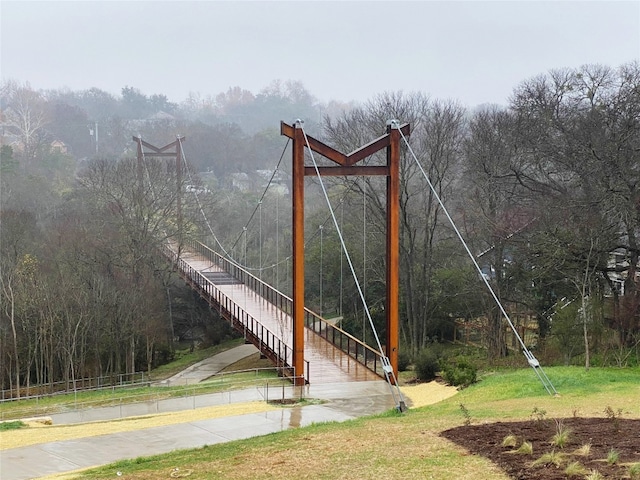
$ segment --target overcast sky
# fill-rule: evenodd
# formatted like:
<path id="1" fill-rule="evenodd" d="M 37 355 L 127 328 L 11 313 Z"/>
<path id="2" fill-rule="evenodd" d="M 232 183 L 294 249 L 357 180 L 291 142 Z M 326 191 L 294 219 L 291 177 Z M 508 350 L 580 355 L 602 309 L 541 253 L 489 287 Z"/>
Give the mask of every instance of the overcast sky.
<path id="1" fill-rule="evenodd" d="M 513 88 L 521 81 L 554 68 L 577 67 L 588 62 L 616 66 L 640 58 L 640 1 L 390 1 L 197 1 L 73 1 L 1 1 L 1 78 L 30 82 L 35 89 L 68 87 L 75 90 L 97 87 L 118 95 L 123 86 L 134 86 L 146 94 L 163 93 L 173 102 L 181 102 L 192 92 L 213 96 L 235 85 L 257 93 L 275 79 L 301 81 L 318 100 L 363 101 L 385 91 L 421 91 L 437 98 L 454 98 L 471 107 L 483 103 L 505 103 Z"/>

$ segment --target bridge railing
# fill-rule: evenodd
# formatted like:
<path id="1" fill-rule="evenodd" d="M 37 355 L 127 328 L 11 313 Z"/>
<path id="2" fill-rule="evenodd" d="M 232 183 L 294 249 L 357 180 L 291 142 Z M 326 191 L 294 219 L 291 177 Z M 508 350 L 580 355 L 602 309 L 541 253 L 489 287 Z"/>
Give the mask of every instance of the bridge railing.
<path id="1" fill-rule="evenodd" d="M 342 329 L 305 307 L 305 326 L 331 343 L 342 351 L 380 376 L 384 378 L 384 373 L 380 353 Z M 278 308 L 286 313 L 291 314 L 293 310 L 293 303 L 292 299 L 252 274 L 245 269 L 229 260 L 199 241 L 189 240 L 184 243 L 188 248 L 206 258 L 217 266 L 237 279 L 260 296 Z"/>
<path id="2" fill-rule="evenodd" d="M 272 361 L 287 371 L 289 376 L 301 375 L 293 371 L 291 364 L 293 357 L 293 350 L 276 335 L 249 314 L 221 291 L 208 279 L 184 260 L 178 257 L 177 253 L 167 245 L 163 253 L 174 263 L 184 280 L 188 283 L 228 321 L 249 340 L 258 347 L 261 353 L 271 358 Z M 309 383 L 309 363 L 305 361 L 305 371 L 301 374 Z"/>

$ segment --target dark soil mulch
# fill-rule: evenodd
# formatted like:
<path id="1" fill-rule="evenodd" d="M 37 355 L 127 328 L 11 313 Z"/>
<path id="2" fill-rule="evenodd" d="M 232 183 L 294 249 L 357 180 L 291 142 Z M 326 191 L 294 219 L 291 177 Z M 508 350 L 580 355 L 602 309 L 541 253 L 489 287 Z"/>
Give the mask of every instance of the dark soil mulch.
<path id="1" fill-rule="evenodd" d="M 570 430 L 567 443 L 562 449 L 551 445 L 551 440 L 557 431 L 556 420 L 550 419 L 515 422 L 502 422 L 480 425 L 461 426 L 442 432 L 442 436 L 467 449 L 469 452 L 489 458 L 508 474 L 511 478 L 525 480 L 550 480 L 572 478 L 584 478 L 584 475 L 569 477 L 564 471 L 568 464 L 577 461 L 588 471 L 596 470 L 606 478 L 620 479 L 629 477 L 629 465 L 640 462 L 640 420 L 619 418 L 568 418 L 559 420 Z M 509 435 L 516 435 L 518 448 L 525 440 L 533 445 L 533 453 L 529 455 L 511 453 L 515 448 L 502 446 L 503 439 Z M 565 454 L 562 465 L 558 468 L 554 465 L 541 465 L 533 466 L 532 463 L 544 454 L 553 451 Z M 587 444 L 591 445 L 588 457 L 574 454 L 575 449 Z M 620 455 L 617 463 L 611 464 L 606 461 L 612 448 Z"/>

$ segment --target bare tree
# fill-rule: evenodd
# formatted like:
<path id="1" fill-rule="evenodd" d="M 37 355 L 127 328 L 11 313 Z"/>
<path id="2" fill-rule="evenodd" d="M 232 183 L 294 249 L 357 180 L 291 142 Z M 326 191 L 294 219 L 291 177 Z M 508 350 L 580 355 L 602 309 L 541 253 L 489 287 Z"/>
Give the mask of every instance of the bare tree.
<path id="1" fill-rule="evenodd" d="M 538 183 L 521 156 L 515 134 L 515 117 L 511 112 L 491 105 L 476 111 L 470 122 L 469 133 L 465 143 L 465 165 L 463 185 L 463 210 L 467 235 L 476 252 L 478 262 L 501 303 L 505 304 L 527 303 L 525 272 L 522 267 L 523 259 L 520 250 L 522 234 L 537 221 L 535 197 L 531 190 L 538 188 Z M 485 315 L 488 320 L 487 345 L 489 358 L 498 358 L 507 355 L 504 318 L 488 293 L 485 297 L 486 310 Z M 523 184 L 523 171 L 527 174 L 526 186 Z"/>
<path id="2" fill-rule="evenodd" d="M 21 357 L 26 356 L 23 347 L 23 323 L 26 319 L 24 314 L 31 303 L 30 280 L 34 274 L 33 265 L 36 259 L 33 255 L 34 242 L 37 231 L 35 216 L 26 211 L 3 210 L 0 214 L 0 242 L 2 246 L 0 257 L 0 280 L 1 286 L 0 297 L 2 301 L 2 324 L 8 321 L 12 341 L 9 349 L 4 349 L 0 355 L 2 361 L 13 373 L 10 377 L 14 378 L 18 395 L 21 382 L 21 376 L 27 361 Z M 11 350 L 13 359 L 6 357 Z"/>
<path id="3" fill-rule="evenodd" d="M 15 132 L 19 136 L 23 157 L 29 161 L 33 160 L 38 149 L 44 141 L 44 128 L 48 121 L 47 117 L 46 102 L 41 94 L 31 89 L 28 83 L 23 85 L 9 81 L 2 86 L 2 97 L 5 97 L 7 105 L 3 113 L 9 131 Z"/>
<path id="4" fill-rule="evenodd" d="M 640 228 L 640 209 L 638 205 L 638 187 L 640 180 L 640 172 L 637 167 L 640 162 L 640 64 L 633 62 L 614 69 L 599 65 L 586 65 L 578 69 L 557 70 L 522 83 L 513 93 L 512 108 L 518 119 L 519 141 L 530 171 L 537 172 L 536 185 L 545 187 L 559 204 L 572 205 L 577 209 L 587 208 L 598 213 L 605 223 L 616 226 L 618 241 L 609 243 L 609 256 L 616 250 L 623 251 L 627 259 L 625 272 L 615 272 L 624 275 L 624 303 L 637 306 L 624 318 L 613 318 L 619 329 L 621 343 L 629 345 L 633 344 L 633 335 L 640 330 L 639 293 L 637 268 L 640 258 L 639 236 Z M 608 267 L 601 264 L 598 275 L 610 281 Z M 614 288 L 615 311 L 620 312 L 618 295 Z M 524 172 L 520 177 L 524 183 L 531 177 Z"/>
<path id="5" fill-rule="evenodd" d="M 451 190 L 460 154 L 465 125 L 465 110 L 454 102 L 431 101 L 421 94 L 384 93 L 362 107 L 354 109 L 335 120 L 326 119 L 325 129 L 330 140 L 344 151 L 350 151 L 380 135 L 387 121 L 393 119 L 410 123 L 412 130 L 410 141 L 413 150 L 424 165 L 432 183 L 441 197 L 446 199 Z M 407 147 L 403 147 L 401 157 L 400 219 L 402 338 L 412 354 L 416 354 L 436 334 L 434 316 L 436 302 L 433 297 L 432 280 L 439 261 L 435 257 L 437 240 L 449 235 L 439 223 L 439 207 L 432 191 L 428 187 Z M 365 195 L 369 229 L 374 232 L 383 232 L 386 207 L 384 185 L 378 180 L 366 178 L 364 182 L 354 182 L 351 187 L 358 192 L 357 198 Z M 375 276 L 369 277 L 369 281 L 384 285 L 384 260 L 378 255 L 371 262 Z M 372 248 L 378 253 L 385 250 Z M 369 162 L 377 161 L 374 157 Z"/>
<path id="6" fill-rule="evenodd" d="M 117 297 L 109 301 L 111 331 L 117 334 L 113 361 L 117 370 L 123 360 L 128 372 L 134 371 L 141 333 L 146 330 L 145 323 L 161 316 L 153 299 L 165 297 L 160 277 L 170 268 L 161 256 L 161 247 L 169 240 L 179 238 L 175 201 L 176 197 L 176 175 L 172 162 L 163 162 L 147 159 L 142 180 L 134 160 L 124 160 L 113 163 L 102 160 L 92 163 L 80 180 L 87 200 L 94 212 L 92 226 L 103 233 L 102 241 L 96 245 L 99 250 L 102 273 L 115 279 L 116 288 L 113 292 Z M 161 297 L 157 296 L 156 288 L 162 292 Z"/>

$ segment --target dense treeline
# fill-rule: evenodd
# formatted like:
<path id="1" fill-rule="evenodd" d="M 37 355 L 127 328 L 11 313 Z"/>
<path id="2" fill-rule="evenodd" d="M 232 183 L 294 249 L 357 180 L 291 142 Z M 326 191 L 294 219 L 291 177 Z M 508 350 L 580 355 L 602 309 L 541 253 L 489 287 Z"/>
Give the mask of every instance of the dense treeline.
<path id="1" fill-rule="evenodd" d="M 327 135 L 346 152 L 379 133 L 385 119 L 400 118 L 412 124 L 411 145 L 437 192 L 451 212 L 501 302 L 513 310 L 530 312 L 537 320 L 542 335 L 553 334 L 554 346 L 567 362 L 580 355 L 588 366 L 593 345 L 601 356 L 620 364 L 637 354 L 639 337 L 638 242 L 640 227 L 640 70 L 636 62 L 614 69 L 597 65 L 556 71 L 526 81 L 515 88 L 507 109 L 486 105 L 470 112 L 454 102 L 431 100 L 422 95 L 385 94 L 334 119 L 327 119 Z M 413 356 L 435 339 L 451 336 L 452 318 L 486 319 L 485 341 L 492 359 L 508 354 L 504 320 L 469 262 L 407 148 L 403 150 L 401 212 L 402 339 Z M 356 185 L 367 206 L 365 212 L 369 230 L 383 230 L 384 190 L 369 179 Z M 379 244 L 371 249 L 369 263 L 379 285 L 384 284 L 382 258 L 371 253 L 384 251 Z"/>
<path id="2" fill-rule="evenodd" d="M 2 306 L 0 329 L 0 376 L 3 388 L 145 369 L 171 356 L 174 338 L 193 338 L 196 327 L 218 329 L 157 253 L 163 243 L 190 234 L 214 246 L 211 229 L 230 254 L 285 292 L 289 292 L 290 212 L 287 157 L 263 201 L 258 202 L 286 143 L 278 133 L 279 121 L 305 118 L 305 130 L 347 153 L 382 134 L 389 118 L 411 123 L 410 147 L 422 165 L 418 165 L 406 145 L 402 149 L 401 212 L 401 338 L 404 352 L 414 356 L 435 341 L 452 338 L 454 319 L 484 319 L 486 345 L 492 358 L 508 354 L 504 322 L 420 172 L 422 166 L 501 301 L 512 311 L 526 311 L 536 319 L 541 334 L 535 346 L 551 356 L 555 351 L 568 362 L 575 358 L 624 363 L 637 357 L 640 328 L 638 273 L 640 222 L 640 65 L 633 63 L 616 68 L 596 66 L 553 71 L 517 85 L 506 107 L 484 106 L 471 110 L 453 101 L 434 100 L 421 93 L 384 93 L 362 105 L 319 105 L 299 82 L 275 82 L 256 95 L 236 87 L 211 99 L 193 95 L 181 104 L 125 86 L 119 98 L 101 90 L 37 92 L 11 81 L 2 86 L 1 228 Z M 384 180 L 332 178 L 327 187 L 380 335 L 384 327 Z M 367 341 L 373 340 L 353 283 L 341 258 L 338 240 L 313 179 L 307 191 L 307 303 L 325 315 L 341 315 L 343 326 Z M 177 222 L 175 162 L 146 158 L 143 174 L 135 160 L 134 135 L 160 147 L 173 141 L 178 133 L 186 136 L 184 147 L 189 166 L 181 190 L 200 194 L 183 196 L 183 222 Z"/>

